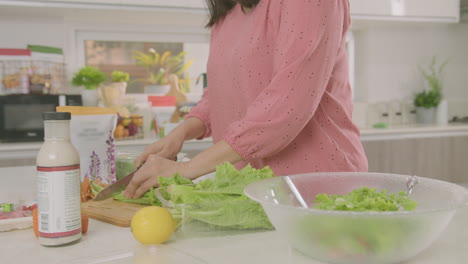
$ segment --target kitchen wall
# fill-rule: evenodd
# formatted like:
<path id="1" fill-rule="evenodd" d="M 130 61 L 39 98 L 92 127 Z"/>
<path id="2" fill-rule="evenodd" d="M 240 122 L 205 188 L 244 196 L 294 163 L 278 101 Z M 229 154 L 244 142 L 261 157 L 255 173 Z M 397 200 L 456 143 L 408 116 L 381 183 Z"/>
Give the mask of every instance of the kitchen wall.
<path id="1" fill-rule="evenodd" d="M 414 94 L 424 88 L 424 82 L 418 69 L 418 65 L 426 66 L 430 63 L 432 55 L 436 55 L 439 60 L 450 59 L 449 63 L 445 70 L 444 81 L 444 94 L 451 104 L 450 114 L 461 114 L 468 115 L 468 23 L 454 24 L 420 23 L 377 23 L 372 26 L 358 28 L 353 30 L 355 41 L 356 63 L 355 67 L 356 75 L 355 97 L 357 101 L 373 103 L 394 100 L 400 100 L 411 101 Z"/>
<path id="2" fill-rule="evenodd" d="M 84 64 L 82 46 L 79 42 L 84 39 L 107 40 L 118 40 L 158 42 L 170 41 L 187 43 L 184 48 L 188 51 L 188 59 L 192 55 L 196 58 L 193 65 L 189 70 L 191 76 L 195 77 L 206 70 L 207 53 L 208 49 L 206 44 L 209 40 L 209 32 L 203 27 L 206 21 L 205 15 L 193 13 L 180 14 L 171 12 L 166 13 L 140 11 L 136 12 L 116 11 L 107 11 L 103 13 L 98 10 L 88 10 L 82 9 L 65 11 L 55 8 L 39 8 L 36 12 L 29 9 L 25 11 L 17 7 L 0 7 L 0 48 L 25 48 L 27 44 L 33 44 L 60 47 L 64 49 L 68 78 L 72 76 L 75 71 Z M 70 87 L 69 92 L 79 92 L 76 88 Z M 127 39 L 120 39 L 123 35 Z"/>
<path id="3" fill-rule="evenodd" d="M 353 25 L 356 64 L 355 68 L 355 101 L 372 103 L 393 100 L 402 100 L 411 101 L 413 94 L 423 88 L 423 81 L 417 69 L 417 65 L 427 65 L 434 54 L 441 60 L 449 58 L 450 62 L 446 69 L 445 80 L 445 96 L 453 103 L 449 105 L 450 114 L 468 115 L 468 23 L 454 24 L 424 23 L 403 23 L 399 22 L 381 23 L 371 23 Z M 121 32 L 152 36 L 156 36 L 161 29 L 169 31 L 164 25 L 171 25 L 177 29 L 179 35 L 185 35 L 193 29 L 198 28 L 197 34 L 202 35 L 208 41 L 207 32 L 202 28 L 205 21 L 202 15 L 190 14 L 181 15 L 145 12 L 140 12 L 136 19 L 124 11 L 108 12 L 104 15 L 95 10 L 75 10 L 68 13 L 51 10 L 27 13 L 18 8 L 2 7 L 0 11 L 0 47 L 24 47 L 28 44 L 36 44 L 63 47 L 66 53 L 70 74 L 80 66 L 76 41 L 76 32 L 97 31 L 111 31 L 118 35 Z M 198 60 L 192 69 L 194 77 L 203 70 L 206 61 Z M 205 50 L 195 43 L 186 47 L 194 53 L 207 54 Z"/>
<path id="4" fill-rule="evenodd" d="M 57 18 L 24 17 L 0 15 L 0 48 L 25 48 L 27 44 L 32 44 L 34 43 L 59 47 L 64 47 L 66 34 L 65 29 L 65 24 L 63 19 Z"/>

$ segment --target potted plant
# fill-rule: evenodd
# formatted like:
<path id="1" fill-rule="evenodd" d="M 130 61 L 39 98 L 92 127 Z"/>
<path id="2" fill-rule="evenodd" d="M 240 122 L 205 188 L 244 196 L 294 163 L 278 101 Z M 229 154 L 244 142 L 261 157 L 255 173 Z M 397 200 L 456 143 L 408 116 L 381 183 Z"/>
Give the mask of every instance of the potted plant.
<path id="1" fill-rule="evenodd" d="M 127 84 L 130 75 L 126 72 L 118 71 L 113 71 L 111 74 L 110 82 L 102 85 L 99 88 L 99 94 L 101 98 L 102 103 L 107 107 L 111 107 L 121 105 L 122 99 L 126 92 Z"/>
<path id="2" fill-rule="evenodd" d="M 427 87 L 428 88 L 420 92 L 415 95 L 414 103 L 416 107 L 417 118 L 419 123 L 428 124 L 436 122 L 436 111 L 443 98 L 442 90 L 442 86 L 443 86 L 441 77 L 444 69 L 448 62 L 446 61 L 437 67 L 437 60 L 435 56 L 434 56 L 427 70 L 421 67 L 419 68 L 425 80 Z"/>
<path id="3" fill-rule="evenodd" d="M 145 67 L 148 73 L 148 77 L 142 81 L 146 84 L 145 89 L 145 93 L 151 93 L 164 95 L 170 90 L 169 81 L 169 76 L 173 74 L 177 75 L 183 84 L 185 90 L 189 89 L 189 80 L 188 73 L 186 73 L 187 69 L 192 65 L 193 61 L 192 59 L 184 63 L 184 57 L 187 52 L 182 52 L 176 55 L 172 55 L 170 51 L 165 52 L 161 55 L 152 48 L 150 48 L 147 54 L 136 50 L 133 57 L 136 61 L 136 64 Z"/>
<path id="4" fill-rule="evenodd" d="M 82 91 L 82 98 L 84 106 L 96 106 L 99 99 L 97 89 L 101 83 L 102 83 L 106 80 L 106 76 L 103 72 L 96 68 L 92 66 L 86 66 L 79 69 L 79 71 L 75 73 L 72 80 L 72 84 L 75 86 L 81 86 L 85 88 Z"/>

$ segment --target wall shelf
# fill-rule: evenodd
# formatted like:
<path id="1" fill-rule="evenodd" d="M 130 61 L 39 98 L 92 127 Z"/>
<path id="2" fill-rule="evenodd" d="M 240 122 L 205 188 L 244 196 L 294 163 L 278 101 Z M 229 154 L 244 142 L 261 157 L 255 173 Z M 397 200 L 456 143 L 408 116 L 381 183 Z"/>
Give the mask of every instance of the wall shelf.
<path id="1" fill-rule="evenodd" d="M 458 23 L 460 19 L 460 0 L 350 0 L 352 18 L 355 20 L 374 21 L 394 21 L 417 22 L 430 22 L 453 23 Z"/>

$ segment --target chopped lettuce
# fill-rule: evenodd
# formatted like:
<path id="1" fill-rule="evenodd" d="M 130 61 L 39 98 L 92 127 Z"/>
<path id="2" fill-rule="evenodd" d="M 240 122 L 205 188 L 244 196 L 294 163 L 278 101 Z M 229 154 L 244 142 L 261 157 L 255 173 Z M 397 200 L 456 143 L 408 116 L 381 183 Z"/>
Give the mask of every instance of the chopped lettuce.
<path id="1" fill-rule="evenodd" d="M 389 194 L 385 189 L 378 193 L 375 188 L 362 187 L 354 190 L 348 194 L 344 195 L 336 195 L 318 194 L 315 198 L 314 202 L 316 203 L 315 208 L 319 209 L 328 210 L 353 211 L 397 211 L 401 209 L 408 210 L 413 210 L 417 207 L 417 202 L 409 198 L 406 192 L 402 191 L 396 194 Z"/>
<path id="2" fill-rule="evenodd" d="M 321 245 L 320 251 L 314 254 L 320 254 L 324 252 L 347 259 L 361 260 L 365 257 L 375 256 L 380 258 L 393 254 L 399 250 L 403 250 L 410 242 L 407 235 L 408 231 L 413 233 L 422 229 L 416 218 L 402 218 L 397 216 L 379 217 L 355 217 L 351 215 L 344 215 L 340 217 L 327 215 L 316 215 L 304 219 L 298 224 L 299 228 L 296 235 L 300 238 L 301 243 L 312 243 Z M 406 192 L 390 194 L 385 190 L 378 192 L 373 188 L 361 187 L 345 195 L 336 195 L 318 194 L 315 198 L 315 208 L 326 210 L 349 211 L 386 211 L 415 210 L 417 202 L 409 198 Z"/>
<path id="3" fill-rule="evenodd" d="M 94 183 L 94 181 L 90 181 L 91 191 L 95 197 L 100 191 L 101 191 L 105 188 L 104 187 L 98 184 Z"/>
<path id="4" fill-rule="evenodd" d="M 336 257 L 341 257 L 349 261 L 354 260 L 360 260 L 364 263 L 372 263 L 372 261 L 365 262 L 366 258 L 376 257 L 384 259 L 388 256 L 403 251 L 413 243 L 421 233 L 426 231 L 417 218 L 387 217 L 365 217 L 318 215 L 314 215 L 314 217 L 308 217 L 300 220 L 296 233 L 300 244 L 306 245 L 311 244 L 318 244 L 317 252 L 308 252 L 313 255 L 323 255 L 323 253 L 330 254 Z M 408 237 L 408 233 L 413 234 Z"/>

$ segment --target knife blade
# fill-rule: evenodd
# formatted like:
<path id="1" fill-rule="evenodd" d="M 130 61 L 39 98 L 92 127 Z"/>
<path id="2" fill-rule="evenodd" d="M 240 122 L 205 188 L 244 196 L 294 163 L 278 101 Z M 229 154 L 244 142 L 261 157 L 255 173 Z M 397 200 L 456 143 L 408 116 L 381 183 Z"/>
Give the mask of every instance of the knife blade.
<path id="1" fill-rule="evenodd" d="M 137 170 L 135 170 L 135 171 L 124 177 L 112 184 L 108 186 L 98 193 L 93 200 L 94 201 L 101 201 L 112 197 L 122 192 L 128 185 L 132 179 L 134 175 Z"/>

